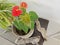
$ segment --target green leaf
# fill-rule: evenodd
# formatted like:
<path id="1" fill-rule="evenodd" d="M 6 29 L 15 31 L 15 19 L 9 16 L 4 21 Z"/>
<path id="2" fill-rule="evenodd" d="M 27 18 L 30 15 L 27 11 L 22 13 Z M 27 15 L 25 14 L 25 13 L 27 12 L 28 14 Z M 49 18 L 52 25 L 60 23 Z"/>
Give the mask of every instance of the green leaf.
<path id="1" fill-rule="evenodd" d="M 28 32 L 28 26 L 26 26 L 21 20 L 19 24 L 21 29 L 26 33 Z"/>
<path id="2" fill-rule="evenodd" d="M 34 29 L 34 23 L 35 25 L 34 21 L 31 21 L 31 29 Z"/>
<path id="3" fill-rule="evenodd" d="M 20 25 L 18 21 L 19 20 L 15 20 L 13 23 L 14 26 L 19 30 L 21 30 L 20 26 L 18 25 Z"/>
<path id="4" fill-rule="evenodd" d="M 10 3 L 0 2 L 0 10 L 11 10 L 14 5 L 16 5 L 14 3 Z"/>
<path id="5" fill-rule="evenodd" d="M 34 29 L 34 23 L 35 25 L 34 21 L 31 21 L 29 25 L 27 26 L 31 29 Z"/>
<path id="6" fill-rule="evenodd" d="M 6 15 L 4 12 L 0 12 L 0 14 L 5 20 L 10 26 L 11 24 Z"/>
<path id="7" fill-rule="evenodd" d="M 1 19 L 0 22 L 2 22 L 4 25 L 9 26 L 11 26 L 3 19 Z"/>
<path id="8" fill-rule="evenodd" d="M 30 11 L 29 14 L 32 21 L 36 21 L 34 20 L 38 19 L 38 15 L 33 11 Z"/>
<path id="9" fill-rule="evenodd" d="M 26 13 L 26 9 L 25 8 L 21 8 L 23 12 L 22 16 L 23 15 Z"/>
<path id="10" fill-rule="evenodd" d="M 6 22 L 0 21 L 0 24 L 1 28 L 6 29 L 8 26 L 4 23 Z"/>
<path id="11" fill-rule="evenodd" d="M 4 15 L 8 17 L 6 18 L 12 18 L 12 13 L 7 11 L 3 12 L 7 15 Z"/>
<path id="12" fill-rule="evenodd" d="M 14 24 L 14 26 L 19 30 L 23 30 L 26 34 L 28 31 L 28 26 L 25 25 L 22 21 L 16 20 L 15 20 L 13 24 Z"/>

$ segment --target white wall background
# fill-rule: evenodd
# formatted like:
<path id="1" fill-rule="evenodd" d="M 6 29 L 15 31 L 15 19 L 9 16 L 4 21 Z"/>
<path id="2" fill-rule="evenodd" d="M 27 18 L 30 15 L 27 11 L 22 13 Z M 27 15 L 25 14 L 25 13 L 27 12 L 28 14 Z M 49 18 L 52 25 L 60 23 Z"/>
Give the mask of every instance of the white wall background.
<path id="1" fill-rule="evenodd" d="M 40 0 L 36 1 L 38 0 L 32 0 L 35 1 L 37 3 L 41 5 L 41 3 L 44 7 L 41 8 L 42 13 L 45 13 L 40 15 L 43 15 L 41 16 L 47 19 L 52 20 L 58 23 L 60 23 L 60 0 Z"/>
<path id="2" fill-rule="evenodd" d="M 37 3 L 38 4 L 43 6 L 40 6 L 41 11 L 40 15 L 41 13 L 40 17 L 42 17 L 46 19 L 54 21 L 60 24 L 60 0 L 31 0 Z"/>

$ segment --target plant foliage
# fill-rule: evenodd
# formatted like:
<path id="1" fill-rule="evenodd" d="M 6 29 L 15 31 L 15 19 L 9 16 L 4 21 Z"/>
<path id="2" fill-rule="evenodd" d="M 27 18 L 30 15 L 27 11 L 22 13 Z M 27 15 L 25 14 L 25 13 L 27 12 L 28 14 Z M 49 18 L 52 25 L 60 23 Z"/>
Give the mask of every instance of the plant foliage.
<path id="1" fill-rule="evenodd" d="M 22 2 L 20 7 L 19 6 L 15 6 L 15 4 L 12 3 L 6 3 L 2 1 L 2 2 L 0 2 L 0 27 L 4 29 L 7 29 L 9 26 L 14 25 L 18 30 L 23 30 L 26 33 L 29 31 L 29 28 L 31 30 L 34 29 L 35 20 L 38 19 L 38 16 L 36 12 L 33 11 L 29 11 L 29 13 L 26 11 L 26 8 L 27 8 L 27 4 L 24 2 Z M 15 6 L 14 8 L 11 7 Z M 12 15 L 12 12 L 14 15 Z M 17 15 L 20 14 L 20 15 Z M 23 4 L 25 4 L 23 5 Z M 13 10 L 12 9 L 13 9 Z"/>

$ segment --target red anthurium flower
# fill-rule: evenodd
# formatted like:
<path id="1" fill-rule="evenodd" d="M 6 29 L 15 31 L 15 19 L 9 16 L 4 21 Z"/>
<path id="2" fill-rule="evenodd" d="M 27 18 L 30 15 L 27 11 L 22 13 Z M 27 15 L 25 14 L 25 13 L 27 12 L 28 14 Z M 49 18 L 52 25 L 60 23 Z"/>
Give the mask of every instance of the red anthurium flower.
<path id="1" fill-rule="evenodd" d="M 22 2 L 20 6 L 20 7 L 27 8 L 27 3 L 26 2 Z"/>
<path id="2" fill-rule="evenodd" d="M 14 6 L 12 10 L 12 15 L 14 16 L 18 16 L 22 14 L 22 10 L 19 10 L 19 6 Z"/>

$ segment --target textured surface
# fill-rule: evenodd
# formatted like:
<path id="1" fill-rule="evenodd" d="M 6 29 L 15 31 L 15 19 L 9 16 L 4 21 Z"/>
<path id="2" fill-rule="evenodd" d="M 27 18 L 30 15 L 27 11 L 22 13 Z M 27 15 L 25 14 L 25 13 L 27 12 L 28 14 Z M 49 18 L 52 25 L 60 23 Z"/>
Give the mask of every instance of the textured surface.
<path id="1" fill-rule="evenodd" d="M 41 22 L 41 27 L 44 27 L 47 31 L 48 22 L 50 21 L 40 18 L 39 17 L 40 24 Z M 40 32 L 38 31 L 37 30 L 35 26 L 35 30 L 33 35 L 31 36 L 39 36 L 40 35 L 41 36 L 41 40 L 39 42 L 40 45 L 43 45 L 44 40 Z"/>
<path id="2" fill-rule="evenodd" d="M 14 45 L 14 44 L 5 39 L 1 37 L 0 38 L 0 45 Z"/>
<path id="3" fill-rule="evenodd" d="M 59 40 L 52 38 L 48 37 L 50 38 L 46 39 L 48 40 L 44 42 L 43 45 L 60 45 L 60 40 Z"/>

